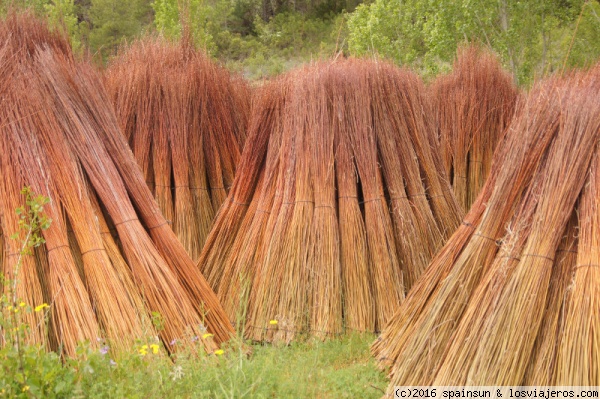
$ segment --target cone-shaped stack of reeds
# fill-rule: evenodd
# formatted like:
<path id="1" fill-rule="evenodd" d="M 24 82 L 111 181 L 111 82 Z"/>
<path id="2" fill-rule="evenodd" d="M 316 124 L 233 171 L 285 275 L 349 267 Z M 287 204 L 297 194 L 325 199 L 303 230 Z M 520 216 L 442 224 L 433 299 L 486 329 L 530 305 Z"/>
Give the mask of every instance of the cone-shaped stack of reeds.
<path id="1" fill-rule="evenodd" d="M 34 342 L 49 342 L 54 349 L 60 348 L 68 355 L 74 355 L 78 341 L 89 340 L 95 345 L 98 337 L 106 337 L 114 349 L 124 349 L 148 335 L 155 336 L 151 312 L 158 312 L 162 318 L 162 327 L 158 333 L 164 342 L 204 335 L 205 328 L 215 335 L 204 342 L 208 351 L 231 336 L 233 329 L 215 295 L 164 219 L 128 147 L 101 81 L 91 65 L 74 61 L 67 39 L 27 13 L 10 15 L 0 23 L 0 42 L 7 44 L 2 57 L 10 66 L 1 70 L 0 133 L 0 205 L 4 251 L 2 266 L 4 274 L 15 281 L 17 296 L 33 307 L 45 302 L 49 304 L 50 326 L 49 337 L 41 330 L 35 331 Z M 19 218 L 15 211 L 25 201 L 19 193 L 24 185 L 52 200 L 43 210 L 52 220 L 50 228 L 42 232 L 46 243 L 32 256 L 25 256 L 17 269 L 19 242 L 5 238 L 19 231 Z M 34 312 L 29 324 L 33 328 L 41 324 Z"/>
<path id="2" fill-rule="evenodd" d="M 429 118 L 431 106 L 424 94 L 425 88 L 416 75 L 386 63 L 352 59 L 314 65 L 292 72 L 261 88 L 257 94 L 247 142 L 232 189 L 216 220 L 200 259 L 200 267 L 222 301 L 231 318 L 246 317 L 246 334 L 250 339 L 289 342 L 299 332 L 323 337 L 341 333 L 346 329 L 377 331 L 387 320 L 438 249 L 459 224 L 461 211 L 453 196 L 436 149 L 434 126 Z"/>
<path id="3" fill-rule="evenodd" d="M 232 76 L 223 68 L 214 63 L 204 52 L 195 50 L 185 37 L 180 43 L 173 43 L 161 38 L 147 38 L 121 50 L 120 54 L 110 65 L 105 75 L 106 86 L 112 98 L 119 121 L 137 161 L 166 219 L 172 221 L 172 228 L 192 258 L 197 261 L 217 211 L 225 199 L 232 183 L 245 138 L 250 95 L 243 81 Z"/>
<path id="4" fill-rule="evenodd" d="M 437 78 L 430 88 L 438 124 L 438 133 L 443 163 L 459 203 L 467 212 L 481 190 L 490 171 L 493 152 L 500 141 L 512 117 L 517 97 L 517 91 L 509 74 L 503 71 L 499 62 L 494 55 L 475 46 L 459 49 L 452 73 Z"/>
<path id="5" fill-rule="evenodd" d="M 391 364 L 392 385 L 595 385 L 600 385 L 600 274 L 598 244 L 599 234 L 600 174 L 600 67 L 590 72 L 581 72 L 540 82 L 517 106 L 516 114 L 494 159 L 489 179 L 461 226 L 432 262 L 372 348 L 376 357 L 385 364 Z"/>

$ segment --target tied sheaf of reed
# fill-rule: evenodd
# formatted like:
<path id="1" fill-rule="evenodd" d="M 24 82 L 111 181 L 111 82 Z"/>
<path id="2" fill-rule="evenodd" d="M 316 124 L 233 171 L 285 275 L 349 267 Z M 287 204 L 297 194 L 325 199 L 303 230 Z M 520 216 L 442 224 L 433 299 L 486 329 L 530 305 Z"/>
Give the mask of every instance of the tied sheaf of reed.
<path id="1" fill-rule="evenodd" d="M 43 232 L 45 243 L 33 256 L 25 256 L 16 281 L 17 296 L 30 305 L 49 304 L 50 326 L 48 334 L 44 331 L 40 313 L 32 313 L 27 321 L 32 330 L 31 342 L 44 343 L 51 349 L 60 349 L 67 355 L 75 355 L 77 343 L 86 340 L 97 346 L 97 336 L 106 338 L 114 350 L 130 349 L 136 339 L 159 335 L 165 343 L 203 335 L 207 328 L 215 337 L 202 341 L 209 352 L 232 335 L 233 329 L 217 298 L 164 219 L 125 140 L 99 76 L 90 64 L 75 62 L 67 38 L 57 32 L 50 32 L 46 24 L 27 13 L 12 13 L 0 23 L 0 41 L 4 46 L 0 54 L 0 92 L 0 206 L 3 243 L 2 272 L 10 279 L 14 270 L 19 243 L 5 238 L 18 231 L 18 217 L 14 210 L 24 203 L 19 190 L 27 184 L 36 193 L 49 197 L 51 201 L 43 210 L 52 220 L 51 227 Z M 150 312 L 157 312 L 162 316 L 164 329 L 155 332 Z"/>
<path id="2" fill-rule="evenodd" d="M 489 173 L 494 150 L 501 140 L 512 117 L 517 97 L 517 90 L 509 74 L 502 70 L 500 63 L 493 54 L 475 46 L 460 48 L 451 73 L 436 79 L 430 87 L 430 91 L 438 124 L 438 132 L 441 155 L 445 169 L 448 175 L 458 202 L 467 212 L 481 190 Z"/>
<path id="3" fill-rule="evenodd" d="M 495 154 L 489 178 L 463 223 L 432 262 L 372 347 L 373 352 L 384 366 L 390 366 L 391 386 L 407 385 L 600 385 L 600 256 L 598 244 L 600 229 L 600 148 L 600 65 L 591 70 L 547 79 L 536 84 L 526 97 L 519 100 L 504 141 Z"/>
<path id="4" fill-rule="evenodd" d="M 260 88 L 256 94 L 247 141 L 232 189 L 217 218 L 200 257 L 199 265 L 232 319 L 245 316 L 245 335 L 252 340 L 290 342 L 298 333 L 323 337 L 339 334 L 347 330 L 378 331 L 390 317 L 436 252 L 460 222 L 461 210 L 452 193 L 438 153 L 434 125 L 430 119 L 431 107 L 423 85 L 416 75 L 383 62 L 350 59 L 312 65 L 287 74 Z"/>
<path id="5" fill-rule="evenodd" d="M 105 83 L 116 110 L 119 122 L 147 182 L 167 220 L 172 221 L 172 228 L 192 259 L 197 260 L 218 210 L 225 199 L 233 181 L 244 143 L 250 100 L 249 90 L 246 84 L 212 61 L 204 52 L 194 49 L 190 37 L 185 36 L 179 43 L 172 43 L 163 38 L 148 38 L 121 49 L 120 53 L 110 64 L 105 74 Z"/>

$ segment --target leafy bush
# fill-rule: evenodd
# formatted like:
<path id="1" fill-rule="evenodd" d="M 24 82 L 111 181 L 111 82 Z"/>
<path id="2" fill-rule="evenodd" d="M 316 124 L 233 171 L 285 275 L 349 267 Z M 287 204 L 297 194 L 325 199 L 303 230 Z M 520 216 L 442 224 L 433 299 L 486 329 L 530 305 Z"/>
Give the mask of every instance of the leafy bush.
<path id="1" fill-rule="evenodd" d="M 574 66 L 588 65 L 600 56 L 600 47 L 596 39 L 600 31 L 600 7 L 597 2 L 578 0 L 564 2 L 559 0 L 547 1 L 484 1 L 462 0 L 423 1 L 411 0 L 401 2 L 389 0 L 376 0 L 371 5 L 360 5 L 348 20 L 350 52 L 357 55 L 375 54 L 392 59 L 398 63 L 410 65 L 420 70 L 423 75 L 432 76 L 449 68 L 458 45 L 465 41 L 477 41 L 497 51 L 506 67 L 510 69 L 518 82 L 528 84 L 537 76 L 562 68 L 565 60 L 569 56 L 567 65 Z M 582 17 L 578 28 L 576 23 L 581 12 Z M 570 43 L 575 34 L 574 46 L 570 49 Z"/>

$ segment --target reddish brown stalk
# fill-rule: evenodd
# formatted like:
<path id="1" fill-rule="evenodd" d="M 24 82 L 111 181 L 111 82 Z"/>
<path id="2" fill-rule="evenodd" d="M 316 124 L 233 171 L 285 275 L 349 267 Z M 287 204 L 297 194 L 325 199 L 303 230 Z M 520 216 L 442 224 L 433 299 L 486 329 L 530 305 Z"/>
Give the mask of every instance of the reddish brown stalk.
<path id="1" fill-rule="evenodd" d="M 429 383 L 436 373 L 431 371 L 439 366 L 440 361 L 422 362 L 420 353 L 427 352 L 432 360 L 442 355 L 450 337 L 461 315 L 481 276 L 493 262 L 498 248 L 496 241 L 504 234 L 505 222 L 511 217 L 517 199 L 521 197 L 531 178 L 531 168 L 535 169 L 552 137 L 558 119 L 553 113 L 555 106 L 548 98 L 552 88 L 540 87 L 532 92 L 530 101 L 519 107 L 519 116 L 512 121 L 511 132 L 526 131 L 526 135 L 509 133 L 505 144 L 496 154 L 488 182 L 466 217 L 465 222 L 437 255 L 386 328 L 380 339 L 373 346 L 374 354 L 387 365 L 395 365 L 391 371 L 393 379 L 401 385 Z"/>
<path id="2" fill-rule="evenodd" d="M 546 386 L 553 385 L 558 353 L 558 342 L 565 325 L 565 304 L 569 291 L 570 277 L 577 262 L 578 244 L 578 228 L 579 222 L 577 213 L 575 211 L 569 223 L 562 241 L 557 251 L 555 264 L 553 268 L 543 322 L 533 350 L 533 355 L 524 378 L 522 385 L 537 385 Z"/>
<path id="3" fill-rule="evenodd" d="M 451 73 L 436 79 L 431 88 L 438 125 L 439 142 L 444 166 L 451 179 L 454 191 L 461 206 L 468 210 L 481 190 L 489 173 L 494 150 L 501 140 L 512 116 L 517 96 L 517 91 L 509 74 L 502 70 L 500 63 L 494 55 L 476 46 L 459 48 Z"/>
<path id="4" fill-rule="evenodd" d="M 568 275 L 568 262 L 558 262 L 557 250 L 586 180 L 600 130 L 600 107 L 596 96 L 592 95 L 598 86 L 597 73 L 582 72 L 562 78 L 553 78 L 538 84 L 518 110 L 504 142 L 495 155 L 491 175 L 467 218 L 467 223 L 450 240 L 421 278 L 373 348 L 376 355 L 387 365 L 392 365 L 390 388 L 399 385 L 505 385 L 557 383 L 552 370 L 569 370 L 569 375 L 591 376 L 591 380 L 572 382 L 588 384 L 597 376 L 597 367 L 593 366 L 596 349 L 585 342 L 573 340 L 568 353 L 581 353 L 583 346 L 589 355 L 576 366 L 557 357 L 556 338 L 562 336 L 560 329 L 593 325 L 595 318 L 583 316 L 584 321 L 567 324 L 557 313 L 568 305 L 562 305 L 566 284 L 553 280 Z M 578 304 L 578 315 L 595 313 Z M 565 337 L 579 336 L 565 330 Z M 559 298 L 551 298 L 548 293 L 557 293 Z M 466 229 L 474 231 L 469 238 Z M 586 293 L 578 298 L 591 298 Z M 581 240 L 577 250 L 582 253 Z M 541 332 L 544 325 L 550 330 Z"/>
<path id="5" fill-rule="evenodd" d="M 596 154 L 589 170 L 588 183 L 581 197 L 579 239 L 579 244 L 576 263 L 566 280 L 569 284 L 568 291 L 568 296 L 565 306 L 562 333 L 558 340 L 557 357 L 552 384 L 580 386 L 597 385 L 600 381 L 600 290 L 599 286 L 600 278 L 600 246 L 600 152 L 596 148 Z"/>
<path id="6" fill-rule="evenodd" d="M 91 65 L 75 62 L 64 37 L 50 32 L 45 25 L 28 14 L 13 14 L 0 24 L 0 38 L 5 38 L 17 66 L 10 86 L 14 93 L 0 104 L 0 126 L 4 151 L 0 151 L 0 165 L 12 164 L 15 176 L 22 176 L 22 183 L 30 185 L 35 192 L 48 196 L 52 202 L 44 210 L 53 220 L 51 227 L 43 233 L 46 240 L 45 251 L 35 251 L 44 299 L 50 304 L 52 345 L 60 345 L 68 355 L 74 355 L 79 341 L 88 340 L 95 346 L 102 332 L 116 351 L 130 347 L 135 340 L 154 336 L 150 312 L 158 312 L 162 317 L 165 329 L 159 332 L 165 342 L 201 336 L 208 330 L 215 337 L 201 339 L 208 352 L 232 336 L 233 330 L 216 297 L 164 219 L 125 140 L 99 77 Z M 16 192 L 18 180 L 5 179 L 2 192 Z"/>
<path id="7" fill-rule="evenodd" d="M 424 120 L 429 106 L 422 83 L 416 76 L 385 63 L 350 59 L 312 65 L 284 75 L 260 90 L 250 124 L 248 140 L 231 193 L 220 212 L 200 258 L 200 266 L 226 306 L 231 319 L 240 313 L 246 315 L 246 336 L 252 339 L 289 342 L 301 333 L 322 337 L 337 335 L 348 329 L 375 331 L 388 320 L 405 295 L 404 276 L 416 279 L 442 241 L 458 225 L 460 212 L 445 177 L 439 156 L 432 147 L 434 125 Z M 248 307 L 241 303 L 242 312 L 235 308 L 245 294 L 238 276 L 251 282 Z"/>
<path id="8" fill-rule="evenodd" d="M 6 295 L 10 298 L 15 297 L 32 307 L 38 306 L 45 302 L 41 285 L 36 268 L 35 260 L 32 255 L 21 255 L 26 234 L 19 226 L 19 216 L 16 212 L 17 208 L 22 207 L 24 198 L 19 194 L 19 187 L 25 187 L 20 174 L 12 166 L 18 164 L 7 142 L 5 134 L 2 128 L 2 136 L 0 140 L 0 151 L 6 155 L 1 159 L 0 172 L 0 219 L 1 223 L 0 228 L 2 239 L 2 250 L 3 255 L 0 261 L 1 271 L 10 284 L 6 287 L 2 287 Z M 25 321 L 31 328 L 30 343 L 44 344 L 47 339 L 43 326 L 43 314 L 34 312 L 28 314 L 24 312 Z M 18 232 L 18 240 L 9 237 Z M 10 292 L 7 287 L 15 287 L 16 292 Z M 17 266 L 20 258 L 21 265 Z"/>
<path id="9" fill-rule="evenodd" d="M 249 92 L 245 83 L 229 74 L 225 69 L 214 64 L 205 53 L 195 50 L 185 38 L 179 43 L 171 43 L 161 38 L 147 38 L 124 48 L 110 64 L 105 77 L 106 86 L 113 101 L 122 127 L 149 186 L 153 192 L 165 217 L 172 222 L 172 228 L 192 258 L 197 259 L 207 236 L 215 214 L 225 199 L 234 176 L 244 142 L 249 104 Z"/>

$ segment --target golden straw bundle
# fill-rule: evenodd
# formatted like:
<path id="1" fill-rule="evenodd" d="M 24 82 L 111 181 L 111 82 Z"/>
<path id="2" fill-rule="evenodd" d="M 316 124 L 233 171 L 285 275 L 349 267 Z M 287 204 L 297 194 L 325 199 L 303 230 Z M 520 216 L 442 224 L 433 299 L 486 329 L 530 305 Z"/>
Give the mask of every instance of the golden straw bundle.
<path id="1" fill-rule="evenodd" d="M 1 87 L 3 100 L 0 104 L 0 201 L 3 237 L 17 231 L 15 209 L 24 201 L 17 193 L 25 184 L 52 200 L 43 210 L 52 220 L 51 227 L 43 232 L 45 245 L 24 260 L 16 279 L 18 296 L 32 306 L 48 302 L 51 322 L 50 336 L 45 337 L 37 319 L 27 320 L 33 329 L 32 340 L 39 343 L 50 342 L 52 349 L 62 348 L 67 355 L 74 355 L 78 343 L 86 339 L 96 346 L 98 337 L 105 337 L 116 351 L 128 348 L 138 339 L 159 335 L 166 344 L 178 339 L 191 339 L 210 331 L 215 337 L 201 340 L 209 351 L 230 337 L 233 330 L 215 295 L 167 224 L 149 190 L 121 131 L 100 79 L 91 64 L 75 62 L 66 38 L 58 32 L 51 32 L 45 24 L 26 12 L 21 14 L 11 13 L 0 25 L 0 40 L 7 43 L 6 57 L 12 62 L 11 73 Z M 10 278 L 18 243 L 3 238 L 2 268 Z M 164 322 L 164 329 L 155 333 L 151 312 L 157 312 Z"/>
<path id="2" fill-rule="evenodd" d="M 312 65 L 287 74 L 261 88 L 256 95 L 247 142 L 232 189 L 216 220 L 200 258 L 200 267 L 216 291 L 231 318 L 246 314 L 246 334 L 250 339 L 289 342 L 299 333 L 323 337 L 342 333 L 346 330 L 377 331 L 390 317 L 440 246 L 456 227 L 461 213 L 445 177 L 439 154 L 434 151 L 434 127 L 427 117 L 431 109 L 423 85 L 416 75 L 383 62 L 350 59 Z"/>
<path id="3" fill-rule="evenodd" d="M 105 83 L 116 109 L 120 125 L 125 134 L 136 159 L 165 217 L 172 222 L 172 228 L 192 258 L 197 259 L 211 227 L 215 214 L 223 202 L 232 183 L 245 139 L 247 118 L 249 107 L 249 90 L 243 81 L 232 76 L 223 68 L 213 63 L 205 53 L 194 49 L 189 38 L 175 44 L 160 38 L 148 38 L 122 49 L 118 57 L 111 62 L 105 75 Z"/>
<path id="4" fill-rule="evenodd" d="M 502 69 L 500 63 L 494 55 L 476 46 L 460 48 L 451 73 L 437 78 L 433 83 L 430 89 L 438 122 L 438 133 L 442 159 L 455 193 L 456 197 L 463 209 L 468 210 L 481 190 L 489 173 L 493 154 L 497 145 L 501 140 L 513 114 L 517 95 L 517 90 L 510 75 Z"/>
<path id="5" fill-rule="evenodd" d="M 519 105 L 504 142 L 495 155 L 489 178 L 462 225 L 435 258 L 371 349 L 383 365 L 390 365 L 391 387 L 403 385 L 598 385 L 600 300 L 598 285 L 597 230 L 599 193 L 597 180 L 600 150 L 597 145 L 600 135 L 600 67 L 591 71 L 574 73 L 540 82 Z"/>

